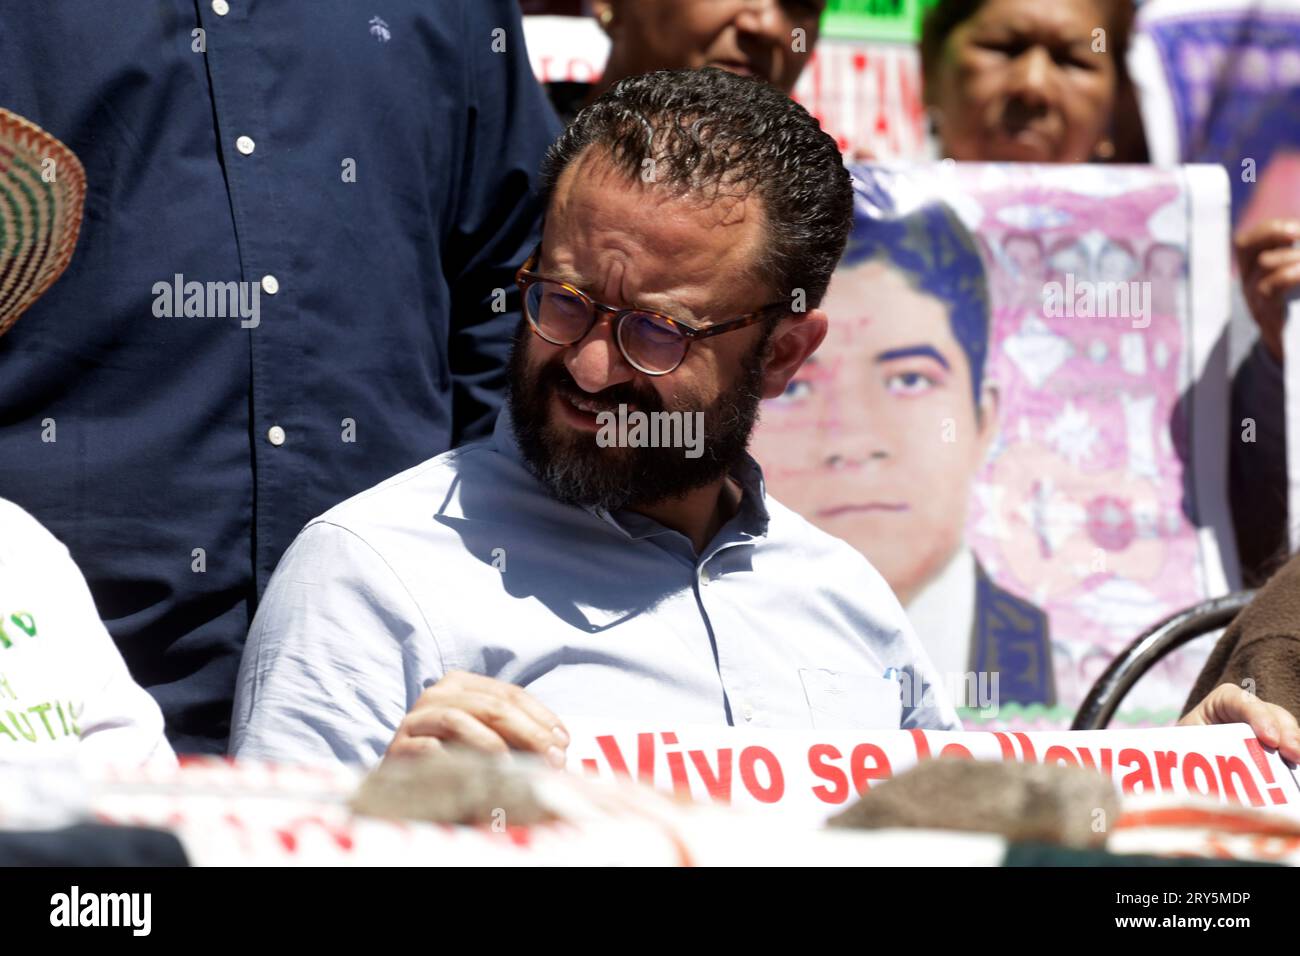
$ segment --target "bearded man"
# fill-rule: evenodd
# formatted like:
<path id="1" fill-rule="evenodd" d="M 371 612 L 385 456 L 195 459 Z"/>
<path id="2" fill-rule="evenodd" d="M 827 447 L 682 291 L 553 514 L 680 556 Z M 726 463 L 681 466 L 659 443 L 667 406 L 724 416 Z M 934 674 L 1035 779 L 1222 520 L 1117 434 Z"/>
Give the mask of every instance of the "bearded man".
<path id="1" fill-rule="evenodd" d="M 510 398 L 491 438 L 438 456 L 330 510 L 305 528 L 279 565 L 249 634 L 235 704 L 232 752 L 242 756 L 372 763 L 386 752 L 428 749 L 453 741 L 488 750 L 523 749 L 562 763 L 567 738 L 556 712 L 665 722 L 784 727 L 956 727 L 955 713 L 930 690 L 924 653 L 891 590 L 863 557 L 766 496 L 759 467 L 745 452 L 761 398 L 778 394 L 826 335 L 826 315 L 817 309 L 848 235 L 853 207 L 850 179 L 834 142 L 807 112 L 773 86 L 718 70 L 656 72 L 623 80 L 585 110 L 547 154 L 542 176 L 546 213 L 541 244 L 517 274 L 526 307 L 510 363 Z M 603 420 L 621 413 L 703 413 L 704 438 L 697 448 L 597 441 Z M 901 698 L 900 681 L 919 690 Z"/>
<path id="2" fill-rule="evenodd" d="M 542 173 L 546 216 L 541 243 L 516 275 L 525 306 L 510 362 L 510 397 L 491 438 L 439 455 L 331 509 L 303 529 L 272 577 L 249 634 L 236 694 L 231 752 L 274 760 L 361 763 L 459 744 L 490 752 L 525 750 L 562 766 L 569 738 L 558 714 L 679 724 L 838 729 L 958 728 L 957 716 L 933 686 L 930 664 L 893 592 L 864 556 L 766 496 L 760 469 L 746 450 L 761 399 L 779 395 L 827 334 L 827 316 L 818 308 L 851 226 L 854 195 L 840 153 L 810 115 L 773 86 L 716 69 L 651 73 L 622 80 L 581 113 L 547 154 Z M 607 425 L 612 415 L 620 421 L 682 422 L 650 443 Z M 702 442 L 684 425 L 703 422 Z"/>

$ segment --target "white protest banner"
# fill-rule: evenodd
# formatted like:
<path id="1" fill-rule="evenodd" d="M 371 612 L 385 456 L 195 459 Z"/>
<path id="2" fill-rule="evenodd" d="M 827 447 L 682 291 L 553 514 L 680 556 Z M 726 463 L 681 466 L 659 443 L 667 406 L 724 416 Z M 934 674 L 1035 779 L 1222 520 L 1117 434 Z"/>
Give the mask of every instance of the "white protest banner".
<path id="1" fill-rule="evenodd" d="M 817 826 L 872 787 L 921 761 L 933 757 L 1054 763 L 1093 769 L 1110 776 L 1124 796 L 1156 795 L 1195 798 L 1262 808 L 1300 819 L 1300 784 L 1281 757 L 1261 745 L 1247 725 L 1094 731 L 997 732 L 906 730 L 890 731 L 784 730 L 613 724 L 589 718 L 565 718 L 573 742 L 568 749 L 568 768 L 599 777 L 629 777 L 682 797 L 771 813 L 784 822 Z"/>
<path id="2" fill-rule="evenodd" d="M 1005 853 L 1005 840 L 988 834 L 874 833 L 839 830 L 811 833 L 792 827 L 773 833 L 766 822 L 713 806 L 680 804 L 661 793 L 623 781 L 591 780 L 522 761 L 513 765 L 540 803 L 556 813 L 555 821 L 518 826 L 507 808 L 496 808 L 484 825 L 454 825 L 370 816 L 354 811 L 350 802 L 362 776 L 361 768 L 298 766 L 192 755 L 175 768 L 126 768 L 89 779 L 61 776 L 52 788 L 45 772 L 26 766 L 0 777 L 0 807 L 8 800 L 18 812 L 0 820 L 0 829 L 61 827 L 88 820 L 103 824 L 154 828 L 174 833 L 193 866 L 622 866 L 781 865 L 821 866 L 925 864 L 998 865 Z M 63 808 L 62 819 L 32 804 L 66 788 L 77 792 L 80 806 Z"/>

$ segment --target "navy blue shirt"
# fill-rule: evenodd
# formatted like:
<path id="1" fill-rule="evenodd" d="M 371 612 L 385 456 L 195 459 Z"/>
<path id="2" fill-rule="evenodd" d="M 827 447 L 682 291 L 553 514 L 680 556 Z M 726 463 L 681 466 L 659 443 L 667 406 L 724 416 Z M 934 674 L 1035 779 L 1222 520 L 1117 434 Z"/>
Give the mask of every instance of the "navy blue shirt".
<path id="1" fill-rule="evenodd" d="M 560 129 L 529 69 L 516 5 L 510 0 L 171 0 L 63 0 L 0 5 L 0 104 L 35 121 L 68 144 L 86 166 L 86 217 L 70 270 L 0 343 L 0 493 L 33 513 L 71 549 L 133 674 L 159 700 L 178 751 L 223 750 L 241 648 L 259 595 L 286 547 L 307 521 L 345 498 L 491 427 L 504 385 L 504 363 L 519 311 L 512 275 L 535 241 L 539 209 L 534 188 L 541 156 Z M 257 323 L 237 315 L 167 316 L 156 286 L 180 282 L 257 284 Z"/>

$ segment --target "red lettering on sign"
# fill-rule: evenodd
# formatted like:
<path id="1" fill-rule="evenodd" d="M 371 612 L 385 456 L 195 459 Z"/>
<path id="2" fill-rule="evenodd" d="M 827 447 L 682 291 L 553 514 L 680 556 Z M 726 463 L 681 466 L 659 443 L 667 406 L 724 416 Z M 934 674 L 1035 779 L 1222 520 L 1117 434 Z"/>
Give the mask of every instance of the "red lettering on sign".
<path id="1" fill-rule="evenodd" d="M 353 841 L 346 825 L 337 825 L 326 821 L 317 816 L 309 816 L 295 819 L 284 826 L 276 829 L 276 836 L 287 852 L 297 853 L 300 833 L 305 827 L 316 827 L 326 831 L 339 850 L 348 851 L 353 850 Z"/>
<path id="2" fill-rule="evenodd" d="M 1172 777 L 1172 771 L 1177 768 L 1178 755 L 1172 751 L 1156 751 L 1155 755 L 1156 767 L 1161 789 L 1167 791 L 1173 790 Z"/>
<path id="3" fill-rule="evenodd" d="M 615 774 L 624 777 L 629 777 L 628 768 L 615 738 L 611 735 L 603 735 L 596 738 L 596 742 L 602 754 Z M 646 735 L 637 735 L 641 737 Z"/>
<path id="4" fill-rule="evenodd" d="M 1036 752 L 1031 742 L 1025 733 L 1021 732 L 1016 732 L 1012 735 L 1021 745 L 1024 761 L 1031 763 L 1036 761 Z"/>
<path id="5" fill-rule="evenodd" d="M 775 803 L 784 795 L 784 782 L 783 775 L 779 762 L 774 754 L 765 747 L 757 746 L 750 746 L 741 751 L 739 759 L 741 779 L 746 788 L 753 797 L 763 803 Z M 765 765 L 770 782 L 766 787 L 760 786 L 755 773 L 755 764 L 761 761 Z"/>
<path id="6" fill-rule="evenodd" d="M 679 798 L 689 800 L 691 796 L 691 789 L 687 776 L 683 753 L 676 751 L 667 753 L 667 760 L 670 778 L 674 792 Z"/>
<path id="7" fill-rule="evenodd" d="M 1001 753 L 1002 759 L 1007 760 L 1012 760 L 1016 759 L 1015 751 L 1010 739 L 1004 732 L 994 732 L 994 736 L 998 743 Z"/>
<path id="8" fill-rule="evenodd" d="M 869 781 L 887 779 L 892 776 L 892 770 L 887 755 L 879 746 L 867 743 L 856 745 L 851 755 L 850 766 L 854 786 L 859 795 L 865 793 L 869 788 Z"/>
<path id="9" fill-rule="evenodd" d="M 1044 754 L 1042 762 L 1046 764 L 1055 762 L 1065 766 L 1079 766 L 1078 761 L 1075 756 L 1068 748 L 1058 745 L 1054 745 L 1049 747 Z"/>
<path id="10" fill-rule="evenodd" d="M 1121 787 L 1124 793 L 1148 793 L 1154 789 L 1154 782 L 1152 778 L 1150 764 L 1146 754 L 1134 748 L 1126 748 L 1120 751 L 1118 758 L 1120 764 L 1135 768 L 1124 777 L 1121 783 Z M 1143 789 L 1136 789 L 1140 783 Z"/>
<path id="11" fill-rule="evenodd" d="M 842 753 L 835 747 L 828 744 L 815 744 L 808 750 L 808 762 L 811 772 L 818 778 L 829 782 L 832 786 L 819 785 L 812 788 L 813 795 L 823 802 L 834 804 L 844 803 L 850 793 L 847 775 L 840 769 L 828 761 L 841 759 Z"/>
<path id="12" fill-rule="evenodd" d="M 1183 780 L 1189 791 L 1205 796 L 1218 797 L 1219 792 L 1218 782 L 1214 775 L 1212 767 L 1209 762 L 1202 754 L 1193 752 L 1185 755 L 1183 759 Z M 1198 771 L 1204 776 L 1204 789 L 1196 783 L 1196 775 Z"/>
<path id="13" fill-rule="evenodd" d="M 909 731 L 913 738 L 915 748 L 918 761 L 931 758 L 931 752 L 928 740 L 922 730 L 913 728 Z"/>
<path id="14" fill-rule="evenodd" d="M 717 751 L 717 768 L 716 772 L 711 768 L 703 751 L 696 750 L 689 752 L 694 765 L 704 783 L 709 794 L 714 800 L 725 803 L 730 803 L 732 776 L 732 749 L 724 748 Z"/>
<path id="15" fill-rule="evenodd" d="M 568 61 L 567 70 L 567 79 L 571 82 L 594 82 L 597 77 L 596 70 L 588 60 L 580 58 L 572 58 Z"/>
<path id="16" fill-rule="evenodd" d="M 646 784 L 653 784 L 654 776 L 654 756 L 655 742 L 653 733 L 640 733 L 637 739 L 637 779 Z M 664 744 L 676 742 L 675 734 L 670 741 L 669 734 L 664 734 Z"/>
<path id="17" fill-rule="evenodd" d="M 1247 764 L 1240 757 L 1225 757 L 1221 755 L 1217 756 L 1218 775 L 1222 781 L 1225 795 L 1228 799 L 1241 803 L 1248 803 L 1252 806 L 1263 806 L 1265 802 L 1262 797 Z M 1242 799 L 1234 782 L 1234 778 L 1240 781 L 1246 793 L 1246 800 Z"/>
<path id="18" fill-rule="evenodd" d="M 1266 785 L 1270 785 L 1269 794 L 1270 798 L 1274 804 L 1283 804 L 1287 802 L 1286 797 L 1282 789 L 1270 786 L 1275 783 L 1275 778 L 1259 741 L 1254 737 L 1245 739 L 1245 745 L 1252 758 L 1259 769 Z"/>

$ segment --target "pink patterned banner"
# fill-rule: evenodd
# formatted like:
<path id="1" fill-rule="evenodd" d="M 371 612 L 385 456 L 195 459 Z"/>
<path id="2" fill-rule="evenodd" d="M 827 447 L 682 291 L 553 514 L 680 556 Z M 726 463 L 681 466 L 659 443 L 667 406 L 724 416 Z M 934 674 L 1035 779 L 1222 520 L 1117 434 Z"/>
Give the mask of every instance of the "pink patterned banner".
<path id="1" fill-rule="evenodd" d="M 829 337 L 783 397 L 767 402 L 753 448 L 775 497 L 865 553 L 900 597 L 940 676 L 975 727 L 995 723 L 1062 728 L 1109 662 L 1144 629 L 1176 611 L 1225 591 L 1235 572 L 1226 503 L 1226 359 L 1219 345 L 1228 312 L 1227 184 L 1221 170 L 961 164 L 856 168 L 857 222 L 823 307 L 830 317 Z M 1125 701 L 1121 723 L 1166 723 L 1175 719 L 1209 650 L 1205 641 L 1160 662 Z"/>

